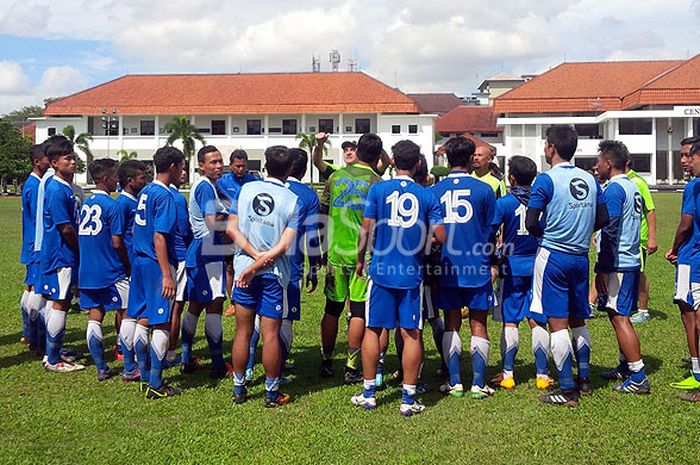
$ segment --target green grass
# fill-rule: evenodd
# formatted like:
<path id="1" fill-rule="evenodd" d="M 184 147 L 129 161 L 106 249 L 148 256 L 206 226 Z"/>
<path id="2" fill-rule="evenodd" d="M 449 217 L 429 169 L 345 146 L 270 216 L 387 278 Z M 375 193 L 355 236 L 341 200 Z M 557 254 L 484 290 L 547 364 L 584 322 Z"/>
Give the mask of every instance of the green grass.
<path id="1" fill-rule="evenodd" d="M 401 390 L 395 386 L 378 394 L 379 408 L 370 413 L 351 406 L 349 399 L 359 388 L 342 386 L 339 378 L 324 381 L 317 377 L 319 358 L 319 324 L 322 313 L 322 292 L 304 298 L 302 320 L 297 326 L 292 358 L 296 365 L 296 380 L 289 390 L 295 401 L 282 409 L 268 410 L 262 407 L 261 368 L 256 368 L 257 382 L 246 405 L 233 406 L 230 398 L 231 381 L 209 382 L 205 372 L 183 378 L 176 369 L 167 370 L 166 377 L 186 388 L 181 397 L 146 403 L 135 387 L 114 379 L 98 384 L 92 363 L 84 372 L 63 375 L 43 372 L 38 360 L 20 345 L 20 317 L 18 305 L 24 270 L 18 262 L 20 243 L 20 203 L 14 199 L 0 199 L 0 236 L 4 242 L 0 252 L 0 380 L 0 463 L 233 463 L 237 458 L 248 463 L 585 463 L 694 463 L 699 459 L 697 432 L 698 406 L 680 402 L 667 384 L 685 377 L 687 370 L 680 362 L 687 352 L 677 309 L 672 303 L 674 270 L 661 256 L 670 245 L 679 211 L 680 194 L 657 194 L 660 252 L 648 260 L 653 320 L 638 329 L 653 391 L 652 396 L 620 396 L 597 376 L 617 361 L 616 341 L 606 318 L 591 320 L 593 397 L 584 399 L 578 409 L 571 410 L 540 405 L 534 385 L 534 361 L 529 349 L 530 333 L 523 327 L 516 376 L 520 383 L 514 392 L 498 392 L 493 398 L 482 401 L 442 397 L 434 392 L 422 397 L 428 408 L 420 417 L 401 418 L 398 414 Z M 78 313 L 70 313 L 65 344 L 87 353 L 84 340 L 86 316 Z M 436 387 L 437 354 L 427 333 L 426 381 Z M 498 325 L 490 324 L 492 346 L 488 377 L 498 372 Z M 206 344 L 200 322 L 196 350 L 206 360 Z M 233 320 L 225 319 L 225 340 L 230 342 L 235 330 Z M 107 347 L 115 343 L 115 335 L 111 324 L 105 324 Z M 393 347 L 387 363 L 390 370 L 397 367 Z M 468 381 L 471 372 L 466 360 L 462 370 Z M 342 372 L 342 363 L 338 357 L 335 372 Z"/>

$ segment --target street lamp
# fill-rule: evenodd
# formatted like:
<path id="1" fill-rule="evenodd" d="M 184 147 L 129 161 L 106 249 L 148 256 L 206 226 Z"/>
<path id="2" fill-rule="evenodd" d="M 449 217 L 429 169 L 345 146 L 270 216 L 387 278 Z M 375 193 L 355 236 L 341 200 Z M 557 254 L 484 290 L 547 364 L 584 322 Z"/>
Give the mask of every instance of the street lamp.
<path id="1" fill-rule="evenodd" d="M 110 136 L 112 135 L 112 131 L 118 131 L 118 116 L 116 116 L 117 111 L 116 108 L 106 109 L 108 108 L 101 108 L 102 118 L 102 127 L 107 137 L 107 157 L 110 158 Z"/>

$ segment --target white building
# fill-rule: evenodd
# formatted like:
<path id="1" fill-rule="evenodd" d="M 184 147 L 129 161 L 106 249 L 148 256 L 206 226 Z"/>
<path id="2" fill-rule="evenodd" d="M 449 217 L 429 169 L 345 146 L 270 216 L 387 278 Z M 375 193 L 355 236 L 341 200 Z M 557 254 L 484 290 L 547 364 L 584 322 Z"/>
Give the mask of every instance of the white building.
<path id="1" fill-rule="evenodd" d="M 262 170 L 264 149 L 273 145 L 298 146 L 297 133 L 331 132 L 328 160 L 336 164 L 342 164 L 340 145 L 346 140 L 357 140 L 363 133 L 374 132 L 381 137 L 387 150 L 399 140 L 409 139 L 417 143 L 428 156 L 432 153 L 435 114 L 422 114 L 413 100 L 402 93 L 361 72 L 334 73 L 205 74 L 197 75 L 128 75 L 58 100 L 47 106 L 44 118 L 36 119 L 36 141 L 42 141 L 52 134 L 60 134 L 65 126 L 74 125 L 76 133 L 87 132 L 92 134 L 91 150 L 95 158 L 118 158 L 117 151 L 137 152 L 139 159 L 150 160 L 156 149 L 164 145 L 168 136 L 163 127 L 174 117 L 184 115 L 197 127 L 207 143 L 218 147 L 226 160 L 233 149 L 242 148 L 248 152 L 251 169 Z M 86 180 L 84 175 L 77 178 L 78 183 Z M 314 171 L 313 180 L 318 181 L 318 173 Z M 309 169 L 305 181 L 311 181 Z"/>

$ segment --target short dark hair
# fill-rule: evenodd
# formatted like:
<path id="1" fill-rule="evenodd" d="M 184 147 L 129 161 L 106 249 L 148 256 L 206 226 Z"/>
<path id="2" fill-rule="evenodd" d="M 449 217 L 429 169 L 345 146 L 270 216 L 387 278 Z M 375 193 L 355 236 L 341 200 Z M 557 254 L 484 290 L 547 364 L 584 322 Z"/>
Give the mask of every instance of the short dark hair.
<path id="1" fill-rule="evenodd" d="M 573 127 L 569 125 L 553 125 L 546 129 L 546 138 L 547 142 L 555 147 L 560 157 L 568 161 L 572 159 L 575 154 L 577 147 L 578 136 L 577 133 Z"/>
<path id="2" fill-rule="evenodd" d="M 292 161 L 288 148 L 280 145 L 272 146 L 266 149 L 264 154 L 266 162 L 265 166 L 268 173 L 268 175 L 275 177 L 283 177 L 288 174 Z"/>
<path id="3" fill-rule="evenodd" d="M 444 145 L 446 155 L 450 166 L 453 167 L 466 167 L 470 164 L 470 160 L 475 151 L 476 147 L 473 141 L 463 136 L 457 136 L 448 140 Z"/>
<path id="4" fill-rule="evenodd" d="M 428 178 L 429 174 L 427 164 L 427 160 L 424 154 L 420 154 L 420 158 L 415 172 L 413 178 L 416 183 L 421 184 L 425 184 Z"/>
<path id="5" fill-rule="evenodd" d="M 599 143 L 598 149 L 602 156 L 612 161 L 614 168 L 621 170 L 625 170 L 630 156 L 629 152 L 625 144 L 619 141 L 611 140 L 604 140 Z"/>
<path id="6" fill-rule="evenodd" d="M 122 161 L 122 163 L 119 166 L 118 172 L 119 182 L 123 189 L 128 183 L 128 178 L 135 178 L 140 172 L 147 173 L 147 168 L 146 164 L 139 160 L 133 159 Z"/>
<path id="7" fill-rule="evenodd" d="M 247 162 L 248 160 L 248 156 L 246 151 L 242 149 L 235 149 L 230 155 L 229 164 L 232 164 L 235 159 L 238 159 L 243 160 Z"/>
<path id="8" fill-rule="evenodd" d="M 40 144 L 36 144 L 31 146 L 29 152 L 29 158 L 32 163 L 41 159 L 46 156 L 46 147 L 44 143 Z"/>
<path id="9" fill-rule="evenodd" d="M 357 151 L 359 160 L 369 164 L 376 162 L 379 158 L 383 149 L 382 139 L 377 135 L 373 133 L 366 133 L 361 136 L 357 144 Z"/>
<path id="10" fill-rule="evenodd" d="M 420 149 L 418 145 L 409 140 L 403 140 L 398 142 L 391 148 L 394 159 L 394 162 L 397 169 L 406 170 L 413 169 L 420 160 Z"/>
<path id="11" fill-rule="evenodd" d="M 357 143 L 353 141 L 344 141 L 341 145 L 341 149 L 344 151 L 348 149 L 349 148 L 353 148 L 357 149 Z"/>
<path id="12" fill-rule="evenodd" d="M 46 155 L 50 161 L 55 160 L 62 156 L 74 153 L 74 148 L 72 143 L 63 135 L 56 135 L 52 136 L 44 142 Z"/>
<path id="13" fill-rule="evenodd" d="M 206 154 L 215 152 L 219 152 L 219 149 L 212 145 L 204 145 L 198 152 L 197 157 L 198 163 L 203 163 L 205 160 Z"/>
<path id="14" fill-rule="evenodd" d="M 515 155 L 508 160 L 508 172 L 516 181 L 518 185 L 523 187 L 530 186 L 537 175 L 537 167 L 534 161 L 525 156 Z"/>
<path id="15" fill-rule="evenodd" d="M 695 136 L 691 137 L 688 137 L 681 140 L 680 145 L 683 146 L 688 145 L 692 145 L 697 143 L 700 142 L 700 136 Z"/>
<path id="16" fill-rule="evenodd" d="M 690 151 L 690 155 L 692 156 L 700 154 L 700 140 L 692 144 Z"/>
<path id="17" fill-rule="evenodd" d="M 292 167 L 290 175 L 296 178 L 301 180 L 304 176 L 306 174 L 308 162 L 308 155 L 306 151 L 299 148 L 289 148 L 289 155 L 291 159 L 291 165 Z"/>
<path id="18" fill-rule="evenodd" d="M 118 164 L 116 160 L 111 159 L 107 158 L 101 158 L 93 161 L 88 167 L 89 173 L 93 180 L 97 181 L 107 175 L 109 171 L 116 168 Z"/>
<path id="19" fill-rule="evenodd" d="M 156 173 L 161 173 L 165 172 L 173 165 L 178 165 L 184 162 L 184 156 L 181 150 L 172 146 L 166 146 L 158 149 L 155 153 L 153 157 Z"/>

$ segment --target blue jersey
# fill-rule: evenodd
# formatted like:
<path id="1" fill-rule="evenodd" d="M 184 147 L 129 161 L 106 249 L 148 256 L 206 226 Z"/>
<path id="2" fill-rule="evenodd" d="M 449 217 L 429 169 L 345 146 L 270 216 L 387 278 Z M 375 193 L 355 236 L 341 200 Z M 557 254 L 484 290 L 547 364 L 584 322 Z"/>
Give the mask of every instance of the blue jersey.
<path id="1" fill-rule="evenodd" d="M 512 276 L 533 276 L 534 262 L 538 247 L 538 239 L 529 233 L 525 226 L 526 206 L 530 192 L 529 188 L 516 187 L 512 193 L 498 199 L 496 203 L 496 211 L 493 224 L 496 229 L 503 224 L 503 251 L 505 258 L 504 274 Z"/>
<path id="2" fill-rule="evenodd" d="M 167 243 L 168 259 L 171 265 L 177 266 L 178 261 L 174 246 L 174 237 L 176 228 L 177 214 L 176 201 L 170 188 L 158 180 L 154 180 L 143 189 L 139 195 L 137 208 L 134 220 L 134 230 L 133 237 L 135 254 L 157 260 L 154 242 L 154 234 L 158 232 L 164 235 Z"/>
<path id="3" fill-rule="evenodd" d="M 544 231 L 540 245 L 547 249 L 575 255 L 587 255 L 595 222 L 597 206 L 604 203 L 604 196 L 599 184 L 590 173 L 576 167 L 567 161 L 556 165 L 550 170 L 539 175 L 534 182 L 528 207 L 543 211 L 544 225 Z"/>
<path id="4" fill-rule="evenodd" d="M 232 202 L 236 200 L 243 185 L 249 182 L 260 180 L 258 178 L 246 172 L 241 178 L 236 177 L 234 174 L 229 172 L 217 180 L 217 186 L 222 196 L 222 200 L 227 208 L 230 208 Z"/>
<path id="5" fill-rule="evenodd" d="M 133 240 L 134 218 L 138 202 L 136 198 L 130 193 L 123 191 L 116 199 L 120 213 L 124 230 L 124 242 L 131 262 L 133 262 L 134 254 Z"/>
<path id="6" fill-rule="evenodd" d="M 33 172 L 32 172 L 24 183 L 22 190 L 22 247 L 20 260 L 22 264 L 27 265 L 37 260 L 38 258 L 34 251 L 36 231 L 37 197 L 41 178 Z"/>
<path id="7" fill-rule="evenodd" d="M 624 174 L 613 176 L 605 189 L 605 200 L 610 220 L 607 226 L 602 229 L 600 236 L 600 251 L 598 256 L 597 271 L 605 272 L 620 271 L 635 271 L 640 269 L 641 264 L 640 251 L 640 230 L 643 211 L 643 202 L 637 186 Z"/>
<path id="8" fill-rule="evenodd" d="M 294 178 L 289 178 L 285 184 L 290 190 L 296 194 L 299 199 L 300 207 L 299 222 L 300 226 L 296 242 L 291 260 L 291 269 L 290 282 L 295 283 L 301 280 L 303 275 L 304 261 L 304 250 L 317 249 L 319 244 L 320 203 L 316 191 L 307 185 Z"/>
<path id="9" fill-rule="evenodd" d="M 186 266 L 190 268 L 211 262 L 223 260 L 223 251 L 220 231 L 212 234 L 204 218 L 209 215 L 225 214 L 226 211 L 215 186 L 207 177 L 202 176 L 192 185 L 189 207 L 189 223 L 192 228 L 193 239 L 187 250 Z"/>
<path id="10" fill-rule="evenodd" d="M 373 281 L 381 286 L 396 289 L 413 289 L 421 285 L 423 278 L 423 269 L 426 246 L 431 225 L 441 224 L 443 220 L 439 203 L 430 191 L 416 184 L 410 177 L 399 176 L 391 180 L 381 181 L 372 185 L 369 190 L 364 211 L 364 217 L 376 220 L 372 258 L 368 273 Z"/>
<path id="11" fill-rule="evenodd" d="M 300 205 L 297 195 L 285 187 L 281 181 L 273 178 L 269 178 L 264 181 L 245 184 L 241 190 L 237 201 L 232 203 L 230 214 L 238 216 L 238 226 L 240 231 L 255 249 L 261 252 L 269 250 L 278 244 L 285 229 L 289 227 L 298 231 L 300 227 L 299 221 Z M 276 276 L 281 286 L 286 288 L 290 279 L 290 260 L 286 254 L 277 258 L 271 267 L 258 271 L 258 275 L 270 273 Z M 234 269 L 236 278 L 255 261 L 248 255 L 241 250 L 237 250 L 234 259 Z"/>
<path id="12" fill-rule="evenodd" d="M 113 236 L 124 236 L 124 230 L 123 219 L 117 201 L 104 191 L 96 189 L 85 201 L 80 211 L 80 222 L 78 233 L 81 256 L 78 281 L 80 289 L 105 289 L 120 280 L 126 278 L 126 267 L 114 248 L 112 240 Z"/>
<path id="13" fill-rule="evenodd" d="M 689 265 L 697 263 L 700 256 L 700 226 L 697 221 L 693 221 L 693 230 L 691 238 L 680 246 L 678 252 L 678 258 L 677 263 Z M 697 220 L 695 207 L 697 194 L 700 193 L 700 178 L 693 178 L 685 186 L 682 197 L 682 206 L 681 210 L 682 215 L 693 215 Z"/>
<path id="14" fill-rule="evenodd" d="M 44 232 L 41 253 L 42 272 L 47 273 L 63 267 L 76 267 L 78 263 L 78 255 L 64 240 L 58 227 L 65 224 L 71 224 L 77 233 L 78 227 L 78 202 L 74 195 L 70 184 L 55 175 L 46 185 L 43 213 L 43 224 Z"/>
<path id="15" fill-rule="evenodd" d="M 45 190 L 47 186 L 52 179 L 55 172 L 54 168 L 49 168 L 42 178 L 38 188 L 37 195 L 36 217 L 35 230 L 34 252 L 39 255 L 42 248 L 44 231 L 43 221 L 44 223 L 44 208 Z"/>
<path id="16" fill-rule="evenodd" d="M 173 235 L 174 249 L 178 262 L 185 261 L 188 248 L 192 240 L 192 232 L 189 221 L 188 214 L 188 207 L 187 200 L 184 196 L 174 185 L 169 185 L 170 189 L 173 195 L 176 207 L 176 227 Z"/>
<path id="17" fill-rule="evenodd" d="M 493 190 L 488 184 L 472 177 L 465 172 L 454 171 L 431 189 L 434 195 L 440 203 L 442 216 L 447 235 L 447 241 L 442 247 L 440 278 L 440 286 L 471 288 L 480 287 L 491 280 L 490 257 L 493 252 L 488 242 L 493 239 L 494 231 L 492 224 L 496 206 L 496 198 Z"/>

